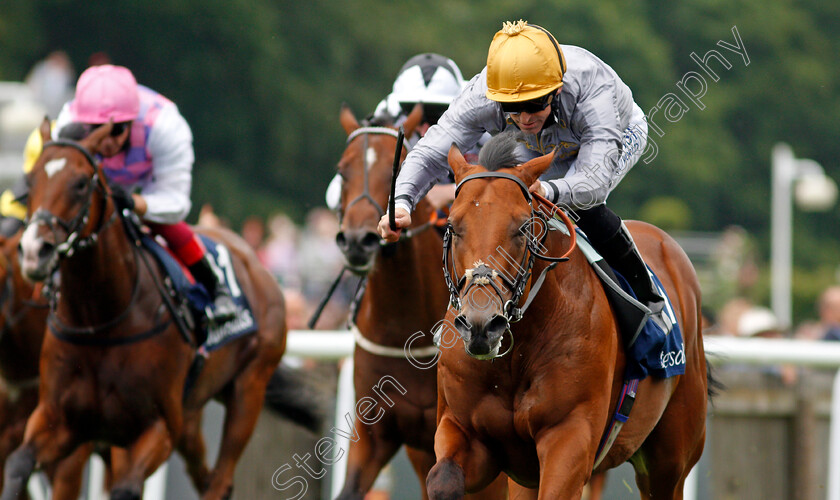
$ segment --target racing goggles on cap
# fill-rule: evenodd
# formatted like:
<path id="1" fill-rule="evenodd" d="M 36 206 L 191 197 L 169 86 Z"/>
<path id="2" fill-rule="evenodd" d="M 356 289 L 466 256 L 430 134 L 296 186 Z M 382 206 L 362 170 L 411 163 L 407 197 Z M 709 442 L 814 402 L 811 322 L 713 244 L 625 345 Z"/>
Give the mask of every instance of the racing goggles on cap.
<path id="1" fill-rule="evenodd" d="M 129 128 L 132 122 L 128 121 L 126 122 L 121 122 L 113 123 L 112 128 L 109 135 L 112 137 L 117 137 L 123 134 L 126 129 Z M 107 124 L 82 124 L 85 137 L 94 131 L 94 130 L 106 125 Z"/>
<path id="2" fill-rule="evenodd" d="M 542 111 L 551 104 L 551 103 L 556 92 L 551 92 L 538 98 L 519 102 L 501 102 L 502 109 L 505 113 L 516 114 L 523 113 L 534 114 Z"/>
<path id="3" fill-rule="evenodd" d="M 423 110 L 424 114 L 422 122 L 431 125 L 436 125 L 443 113 L 448 109 L 449 105 L 440 103 L 422 103 Z M 403 112 L 406 116 L 410 114 L 417 102 L 400 102 L 400 106 Z"/>

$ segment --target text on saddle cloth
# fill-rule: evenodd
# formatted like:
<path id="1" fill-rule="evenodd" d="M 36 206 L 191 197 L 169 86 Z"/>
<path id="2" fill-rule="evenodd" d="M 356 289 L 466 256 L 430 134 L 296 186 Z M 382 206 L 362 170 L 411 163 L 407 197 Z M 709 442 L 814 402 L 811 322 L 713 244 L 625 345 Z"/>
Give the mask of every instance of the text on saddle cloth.
<path id="1" fill-rule="evenodd" d="M 209 321 L 197 321 L 198 338 L 206 338 L 203 347 L 206 352 L 210 352 L 242 336 L 257 331 L 257 325 L 249 303 L 238 284 L 230 254 L 225 246 L 203 235 L 199 235 L 209 255 L 209 260 L 216 276 L 223 278 L 229 289 L 233 300 L 237 307 L 236 315 L 230 320 L 220 324 Z M 215 304 L 204 286 L 188 277 L 180 262 L 164 247 L 157 240 L 145 234 L 142 238 L 144 246 L 151 251 L 161 265 L 164 271 L 170 278 L 176 291 L 186 299 L 191 311 L 195 317 L 204 317 L 206 309 L 213 310 Z"/>

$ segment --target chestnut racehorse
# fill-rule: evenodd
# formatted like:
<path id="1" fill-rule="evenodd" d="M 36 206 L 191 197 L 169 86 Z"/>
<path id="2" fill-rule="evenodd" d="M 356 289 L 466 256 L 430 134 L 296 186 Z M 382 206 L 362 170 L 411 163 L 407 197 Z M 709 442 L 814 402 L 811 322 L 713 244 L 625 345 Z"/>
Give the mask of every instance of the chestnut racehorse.
<path id="1" fill-rule="evenodd" d="M 571 238 L 559 230 L 537 231 L 539 216 L 528 188 L 551 164 L 554 152 L 519 165 L 515 160 L 515 141 L 497 141 L 498 135 L 481 150 L 488 166 L 469 165 L 454 144 L 448 155 L 458 187 L 450 218 L 451 252 L 450 256 L 452 302 L 441 338 L 441 358 L 438 365 L 438 425 L 435 437 L 436 463 L 426 481 L 431 499 L 452 499 L 485 486 L 502 471 L 522 485 L 538 489 L 537 498 L 546 500 L 580 498 L 584 485 L 593 473 L 599 443 L 609 425 L 624 380 L 625 356 L 622 338 L 601 283 L 582 252 L 576 248 L 565 262 L 549 262 L 571 249 Z M 632 413 L 596 473 L 631 461 L 642 498 L 681 499 L 684 480 L 700 456 L 704 445 L 707 396 L 707 373 L 700 328 L 700 289 L 692 265 L 677 243 L 662 231 L 642 222 L 627 223 L 646 261 L 666 288 L 684 338 L 685 374 L 667 378 L 645 377 L 638 386 Z"/>
<path id="2" fill-rule="evenodd" d="M 35 286 L 21 275 L 17 250 L 21 232 L 0 242 L 0 388 L 0 467 L 4 464 L 10 453 L 22 443 L 26 421 L 37 405 L 39 376 L 38 365 L 48 310 L 48 303 Z M 53 500 L 76 500 L 81 492 L 81 478 L 86 458 L 90 452 L 89 447 L 84 447 L 47 471 L 51 481 Z"/>
<path id="3" fill-rule="evenodd" d="M 41 128 L 45 148 L 29 175 L 28 224 L 22 237 L 23 273 L 32 279 L 43 280 L 60 271 L 50 325 L 43 342 L 38 406 L 27 423 L 23 444 L 7 459 L 2 499 L 17 498 L 36 464 L 46 466 L 64 458 L 89 440 L 111 444 L 112 499 L 140 499 L 144 481 L 186 437 L 209 398 L 219 399 L 226 409 L 219 456 L 212 472 L 204 467 L 204 446 L 200 436 L 188 440 L 192 445 L 180 450 L 204 499 L 229 498 L 236 464 L 252 432 L 263 403 L 266 388 L 285 349 L 286 332 L 284 304 L 278 284 L 261 265 L 246 243 L 228 230 L 200 230 L 226 245 L 241 289 L 252 308 L 258 331 L 237 339 L 210 353 L 200 374 L 185 395 L 185 381 L 196 350 L 179 329 L 159 287 L 165 277 L 127 235 L 102 172 L 92 156 L 113 127 L 107 123 L 80 142 L 66 141 L 50 142 L 47 122 Z"/>
<path id="4" fill-rule="evenodd" d="M 354 385 L 357 402 L 357 434 L 350 443 L 346 467 L 346 479 L 339 500 L 362 499 L 380 472 L 403 444 L 422 485 L 435 460 L 433 446 L 436 418 L 436 349 L 432 343 L 431 333 L 447 307 L 448 294 L 440 268 L 442 243 L 441 235 L 429 223 L 434 208 L 423 199 L 413 213 L 414 226 L 409 232 L 410 236 L 395 244 L 382 247 L 376 228 L 388 202 L 398 132 L 393 128 L 364 123 L 360 125 L 347 106 L 341 109 L 340 121 L 348 137 L 347 146 L 338 164 L 338 172 L 342 179 L 340 227 L 336 240 L 351 270 L 366 277 L 366 288 L 356 310 L 355 325 L 357 341 L 354 353 Z M 409 138 L 422 117 L 422 109 L 418 105 L 403 125 Z M 507 498 L 504 482 L 482 493 L 480 498 Z M 381 406 L 371 410 L 370 419 L 360 415 L 360 405 L 377 400 Z M 405 147 L 401 153 L 401 160 L 407 152 Z"/>

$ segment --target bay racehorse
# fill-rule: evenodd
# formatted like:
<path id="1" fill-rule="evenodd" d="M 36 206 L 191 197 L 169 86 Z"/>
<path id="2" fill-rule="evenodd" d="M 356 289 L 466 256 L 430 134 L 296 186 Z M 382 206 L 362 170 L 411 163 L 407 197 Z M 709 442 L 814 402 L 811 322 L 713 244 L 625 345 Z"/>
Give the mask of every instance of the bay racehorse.
<path id="1" fill-rule="evenodd" d="M 554 152 L 519 165 L 515 160 L 515 141 L 496 141 L 497 137 L 483 148 L 485 166 L 468 164 L 454 144 L 448 156 L 458 187 L 449 220 L 450 246 L 447 256 L 452 305 L 448 310 L 440 342 L 442 355 L 438 365 L 438 425 L 435 437 L 436 464 L 426 480 L 430 499 L 456 499 L 485 485 L 503 471 L 520 484 L 538 490 L 537 499 L 578 499 L 593 470 L 600 441 L 611 421 L 623 383 L 626 359 L 621 335 L 601 283 L 582 252 L 559 230 L 547 231 L 528 188 L 550 166 Z M 630 460 L 642 498 L 681 499 L 684 480 L 700 456 L 704 445 L 707 396 L 707 374 L 700 327 L 700 289 L 692 265 L 677 243 L 662 231 L 642 222 L 627 223 L 647 262 L 666 288 L 684 338 L 685 374 L 667 378 L 645 377 L 637 388 L 633 412 L 595 472 L 600 472 Z"/>
<path id="2" fill-rule="evenodd" d="M 261 265 L 247 244 L 230 231 L 200 229 L 229 250 L 233 269 L 253 311 L 258 330 L 233 341 L 210 353 L 200 373 L 185 394 L 185 381 L 196 354 L 192 337 L 180 330 L 160 287 L 165 277 L 128 235 L 94 155 L 112 127 L 104 124 L 79 143 L 67 140 L 50 142 L 48 122 L 41 127 L 45 148 L 29 175 L 28 221 L 21 243 L 23 274 L 34 280 L 46 280 L 60 270 L 40 359 L 41 373 L 38 405 L 27 423 L 23 443 L 6 461 L 3 500 L 17 498 L 36 465 L 46 466 L 64 458 L 86 442 L 95 441 L 111 444 L 111 499 L 140 499 L 144 480 L 179 446 L 195 484 L 206 500 L 230 497 L 235 465 L 247 443 L 263 405 L 266 388 L 285 349 L 286 331 L 284 304 L 278 284 Z M 202 406 L 211 398 L 219 399 L 226 411 L 218 459 L 212 472 L 204 465 L 204 442 L 196 432 Z"/>
<path id="3" fill-rule="evenodd" d="M 398 131 L 384 124 L 359 123 L 347 106 L 341 109 L 340 122 L 348 136 L 346 148 L 338 164 L 338 172 L 342 179 L 339 232 L 336 239 L 349 268 L 366 279 L 366 289 L 356 305 L 353 329 L 357 339 L 354 355 L 354 377 L 357 429 L 350 441 L 344 486 L 337 498 L 344 500 L 362 499 L 382 469 L 403 444 L 422 485 L 435 460 L 433 447 L 437 406 L 435 361 L 438 351 L 432 343 L 430 333 L 447 308 L 448 294 L 440 268 L 442 241 L 440 234 L 429 222 L 433 214 L 433 207 L 423 199 L 413 213 L 414 225 L 399 243 L 382 246 L 376 228 L 388 202 Z M 418 105 L 403 125 L 408 138 L 422 119 L 422 108 Z M 506 498 L 504 482 L 482 493 L 480 498 Z M 407 147 L 398 154 L 404 159 Z"/>

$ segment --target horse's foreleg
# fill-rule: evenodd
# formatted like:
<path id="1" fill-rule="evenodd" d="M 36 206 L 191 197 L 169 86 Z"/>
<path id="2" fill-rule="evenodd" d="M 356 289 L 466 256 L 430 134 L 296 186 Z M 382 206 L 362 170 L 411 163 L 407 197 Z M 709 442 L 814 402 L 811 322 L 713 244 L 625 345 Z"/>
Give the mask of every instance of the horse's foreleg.
<path id="1" fill-rule="evenodd" d="M 50 464 L 67 456 L 73 449 L 75 445 L 70 431 L 53 417 L 54 413 L 47 410 L 45 406 L 39 405 L 28 420 L 23 442 L 8 458 L 4 467 L 4 485 L 1 500 L 12 500 L 18 498 L 25 489 L 30 476 L 37 464 Z"/>
<path id="2" fill-rule="evenodd" d="M 466 494 L 466 500 L 507 500 L 510 498 L 515 498 L 512 491 L 509 495 L 508 482 L 508 477 L 504 474 L 499 474 L 497 478 L 482 490 L 475 493 Z M 528 500 L 529 496 L 521 499 L 522 500 Z M 534 495 L 534 500 L 537 498 Z"/>
<path id="3" fill-rule="evenodd" d="M 165 420 L 161 418 L 156 421 L 143 432 L 136 441 L 127 448 L 111 447 L 111 463 L 113 471 L 114 483 L 110 496 L 111 500 L 137 500 L 141 498 L 144 482 L 159 466 L 167 460 L 173 450 L 173 441 Z"/>
<path id="4" fill-rule="evenodd" d="M 188 473 L 195 487 L 198 492 L 204 492 L 208 485 L 209 475 L 209 471 L 206 462 L 206 449 L 204 439 L 201 431 L 202 411 L 192 411 L 185 415 L 183 431 L 177 447 L 178 451 L 185 460 Z"/>
<path id="5" fill-rule="evenodd" d="M 435 463 L 435 458 L 434 454 L 427 451 L 413 448 L 406 446 L 406 452 L 408 457 L 411 462 L 416 474 L 420 481 L 423 500 L 427 500 L 428 496 L 425 489 L 425 482 L 429 472 Z"/>
<path id="6" fill-rule="evenodd" d="M 602 500 L 603 494 L 605 488 L 606 480 L 606 471 L 604 471 L 593 474 L 589 482 L 589 491 L 588 500 Z"/>
<path id="7" fill-rule="evenodd" d="M 476 439 L 471 440 L 463 430 L 448 416 L 444 415 L 441 419 L 435 434 L 435 453 L 438 461 L 428 474 L 426 482 L 427 493 L 431 500 L 452 500 L 464 498 L 466 489 L 477 490 L 487 485 L 498 475 L 499 471 L 486 447 Z"/>
<path id="8" fill-rule="evenodd" d="M 346 430 L 352 435 L 348 454 L 345 481 L 336 500 L 361 500 L 370 489 L 381 471 L 398 450 L 401 445 L 399 441 L 383 436 L 382 428 L 388 426 L 388 420 L 382 420 L 370 426 L 360 425 L 358 421 L 353 424 L 354 428 Z"/>
<path id="9" fill-rule="evenodd" d="M 590 450 L 592 443 L 593 429 L 586 420 L 570 420 L 565 423 L 542 431 L 536 443 L 540 467 L 539 500 L 580 499 L 582 495 L 584 486 L 591 472 L 594 461 L 594 450 Z"/>
<path id="10" fill-rule="evenodd" d="M 70 455 L 64 459 L 56 463 L 48 472 L 52 487 L 52 500 L 75 500 L 79 498 L 82 486 L 83 473 L 86 462 L 93 449 L 93 443 L 88 443 L 80 446 Z"/>

